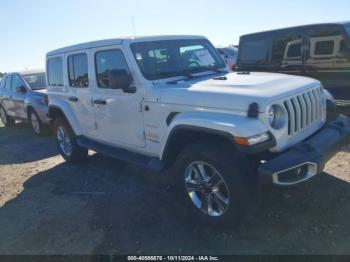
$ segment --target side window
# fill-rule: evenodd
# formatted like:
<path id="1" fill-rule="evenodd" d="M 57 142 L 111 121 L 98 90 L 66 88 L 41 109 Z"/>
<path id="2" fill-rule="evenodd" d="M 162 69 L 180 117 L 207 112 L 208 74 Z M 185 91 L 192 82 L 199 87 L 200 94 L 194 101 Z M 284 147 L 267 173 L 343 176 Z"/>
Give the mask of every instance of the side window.
<path id="1" fill-rule="evenodd" d="M 63 86 L 63 65 L 62 58 L 60 57 L 54 57 L 56 58 L 52 58 L 48 59 L 47 66 L 48 84 L 51 86 Z"/>
<path id="2" fill-rule="evenodd" d="M 89 86 L 88 71 L 88 66 L 87 55 L 85 54 L 78 54 L 76 55 L 72 55 L 68 57 L 68 67 L 69 79 L 69 83 L 71 87 L 78 87 L 82 88 L 87 87 Z"/>
<path id="3" fill-rule="evenodd" d="M 123 69 L 129 72 L 129 69 L 127 63 L 123 54 L 121 50 L 109 50 L 107 51 L 103 51 L 97 52 L 95 56 L 95 60 L 97 79 L 98 87 L 103 88 L 110 88 L 110 83 L 108 75 L 111 70 L 119 70 Z"/>
<path id="4" fill-rule="evenodd" d="M 5 88 L 5 84 L 6 78 L 5 77 L 1 79 L 0 82 L 0 89 L 1 89 Z"/>
<path id="5" fill-rule="evenodd" d="M 334 48 L 334 41 L 320 41 L 315 44 L 315 55 L 329 55 L 333 54 Z"/>
<path id="6" fill-rule="evenodd" d="M 339 52 L 342 53 L 346 53 L 350 52 L 350 47 L 348 46 L 347 45 L 345 41 L 343 40 L 341 40 L 340 45 L 340 47 Z"/>
<path id="7" fill-rule="evenodd" d="M 7 90 L 11 90 L 11 86 L 12 76 L 10 75 L 11 76 L 7 76 L 5 80 L 6 80 L 5 87 Z"/>
<path id="8" fill-rule="evenodd" d="M 12 80 L 12 91 L 14 91 L 15 93 L 16 89 L 17 88 L 25 85 L 24 84 L 24 83 L 21 78 L 17 75 L 13 75 Z"/>
<path id="9" fill-rule="evenodd" d="M 290 58 L 294 58 L 301 57 L 301 43 L 297 43 L 299 44 L 294 44 L 290 45 L 287 53 L 287 57 Z"/>

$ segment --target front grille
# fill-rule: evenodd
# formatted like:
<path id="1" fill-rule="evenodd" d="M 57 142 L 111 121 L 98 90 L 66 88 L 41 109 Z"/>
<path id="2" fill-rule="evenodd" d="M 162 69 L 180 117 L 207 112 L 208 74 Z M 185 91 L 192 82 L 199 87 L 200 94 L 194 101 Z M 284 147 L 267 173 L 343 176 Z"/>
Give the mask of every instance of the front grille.
<path id="1" fill-rule="evenodd" d="M 286 109 L 288 116 L 288 135 L 295 135 L 315 122 L 320 120 L 322 117 L 322 96 L 320 88 L 315 88 L 311 90 L 293 97 L 288 100 L 284 101 L 284 105 Z"/>

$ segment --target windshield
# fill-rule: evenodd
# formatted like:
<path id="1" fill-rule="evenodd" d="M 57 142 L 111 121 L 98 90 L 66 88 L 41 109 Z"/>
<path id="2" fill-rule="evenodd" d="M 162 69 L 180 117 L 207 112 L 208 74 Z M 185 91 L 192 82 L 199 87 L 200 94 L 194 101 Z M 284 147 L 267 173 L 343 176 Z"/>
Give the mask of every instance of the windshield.
<path id="1" fill-rule="evenodd" d="M 32 90 L 35 90 L 46 89 L 46 86 L 45 73 L 38 73 L 36 74 L 24 75 L 23 77 L 26 82 Z"/>
<path id="2" fill-rule="evenodd" d="M 131 44 L 131 48 L 140 69 L 146 79 L 153 80 L 190 74 L 206 71 L 219 69 L 226 67 L 222 59 L 210 42 L 204 39 L 190 40 L 172 40 L 148 42 L 143 42 Z"/>

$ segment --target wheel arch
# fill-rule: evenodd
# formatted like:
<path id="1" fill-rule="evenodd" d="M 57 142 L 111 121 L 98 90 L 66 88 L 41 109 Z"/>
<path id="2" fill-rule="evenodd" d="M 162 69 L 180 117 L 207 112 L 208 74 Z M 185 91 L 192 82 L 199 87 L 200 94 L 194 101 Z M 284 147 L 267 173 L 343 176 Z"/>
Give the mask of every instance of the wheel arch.
<path id="1" fill-rule="evenodd" d="M 58 118 L 62 118 L 66 121 L 73 131 L 75 135 L 82 135 L 82 131 L 75 117 L 72 112 L 68 109 L 61 107 L 63 106 L 55 105 L 52 104 L 48 106 L 48 115 L 49 121 L 51 126 L 53 126 L 56 119 Z"/>
<path id="2" fill-rule="evenodd" d="M 187 145 L 198 141 L 199 140 L 213 141 L 229 148 L 251 154 L 260 151 L 265 150 L 270 144 L 259 146 L 256 148 L 252 147 L 246 148 L 236 144 L 233 138 L 236 137 L 249 137 L 269 131 L 261 120 L 254 118 L 249 118 L 245 116 L 210 112 L 184 112 L 184 113 L 175 113 L 168 122 L 168 132 L 163 138 L 163 145 L 160 156 L 160 159 L 167 165 L 171 164 L 176 159 L 176 155 Z"/>
<path id="3" fill-rule="evenodd" d="M 202 127 L 197 126 L 183 125 L 179 125 L 174 127 L 170 133 L 166 142 L 161 159 L 163 163 L 167 166 L 172 164 L 176 159 L 178 154 L 187 146 L 194 143 L 201 141 L 205 141 L 215 143 L 219 146 L 223 146 L 229 148 L 233 150 L 237 149 L 232 139 L 233 137 L 230 133 L 223 131 Z"/>

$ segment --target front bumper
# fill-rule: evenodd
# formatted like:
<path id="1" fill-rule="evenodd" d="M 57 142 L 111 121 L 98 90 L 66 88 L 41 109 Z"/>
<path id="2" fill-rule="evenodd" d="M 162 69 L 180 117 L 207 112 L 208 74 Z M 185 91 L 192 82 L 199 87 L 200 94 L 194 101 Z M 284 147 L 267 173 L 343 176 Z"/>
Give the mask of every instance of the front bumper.
<path id="1" fill-rule="evenodd" d="M 266 162 L 259 166 L 258 171 L 264 181 L 280 186 L 290 186 L 298 184 L 308 180 L 314 176 L 322 172 L 327 161 L 330 159 L 346 145 L 350 144 L 350 119 L 343 115 L 341 115 L 333 121 L 326 123 L 324 127 L 315 134 L 304 141 L 296 145 L 287 151 L 279 154 Z"/>

